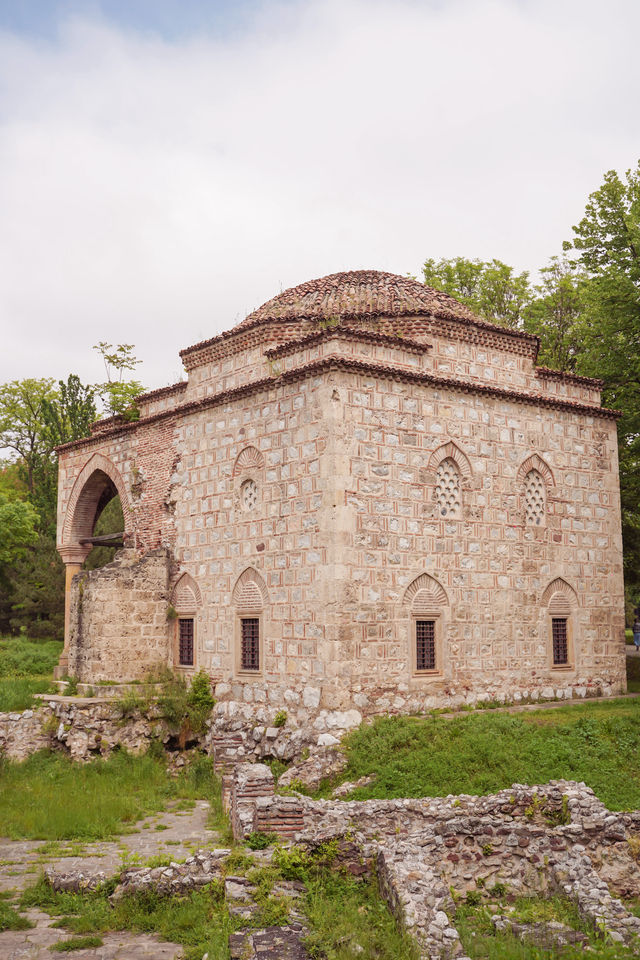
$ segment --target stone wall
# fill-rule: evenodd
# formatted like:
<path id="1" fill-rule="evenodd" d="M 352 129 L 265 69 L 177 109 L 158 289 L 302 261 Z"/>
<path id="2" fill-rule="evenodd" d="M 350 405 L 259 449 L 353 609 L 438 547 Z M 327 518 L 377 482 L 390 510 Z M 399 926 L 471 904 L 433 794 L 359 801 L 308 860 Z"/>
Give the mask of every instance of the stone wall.
<path id="1" fill-rule="evenodd" d="M 139 423 L 103 425 L 90 440 L 68 445 L 60 453 L 59 520 L 61 551 L 66 546 L 83 485 L 95 464 L 112 479 L 125 505 L 127 542 L 142 552 L 164 548 L 172 560 L 166 585 L 150 591 L 149 651 L 141 634 L 133 656 L 112 656 L 109 649 L 119 634 L 133 641 L 129 620 L 131 579 L 84 581 L 91 594 L 81 628 L 77 595 L 71 612 L 90 654 L 74 661 L 85 679 L 131 679 L 158 657 L 172 660 L 175 623 L 163 639 L 160 610 L 183 572 L 194 586 L 195 665 L 212 675 L 218 700 L 250 706 L 253 724 L 269 724 L 267 714 L 284 708 L 299 728 L 312 724 L 317 736 L 332 735 L 332 715 L 411 712 L 496 698 L 514 700 L 615 694 L 625 690 L 622 564 L 615 419 L 598 408 L 599 384 L 535 369 L 535 341 L 505 332 L 421 317 L 333 331 L 283 325 L 225 335 L 186 353 L 189 384 L 148 395 Z M 437 670 L 419 673 L 413 662 L 415 609 L 411 607 L 411 585 L 424 578 L 437 602 Z M 243 577 L 255 584 L 262 642 L 260 671 L 242 671 L 238 658 Z M 446 454 L 460 469 L 461 515 L 441 517 L 436 500 L 436 465 Z M 570 652 L 566 666 L 552 666 L 550 605 L 558 582 L 567 602 Z M 539 526 L 525 523 L 524 473 L 532 463 L 544 476 L 544 516 Z M 245 481 L 255 483 L 256 499 L 248 509 L 241 494 Z M 105 594 L 110 616 L 100 614 Z"/>
<path id="2" fill-rule="evenodd" d="M 629 840 L 637 838 L 640 813 L 612 813 L 581 782 L 553 781 L 538 788 L 515 784 L 509 789 L 487 797 L 466 796 L 412 800 L 363 801 L 313 801 L 304 796 L 274 796 L 271 773 L 245 764 L 237 766 L 229 778 L 230 815 L 235 837 L 241 841 L 254 831 L 277 833 L 283 840 L 293 841 L 313 851 L 332 840 L 342 861 L 350 855 L 357 865 L 376 861 L 380 890 L 400 922 L 417 938 L 425 957 L 458 957 L 462 952 L 458 933 L 450 920 L 455 910 L 454 897 L 462 897 L 472 890 L 479 896 L 499 884 L 515 895 L 552 895 L 557 893 L 575 900 L 582 915 L 611 940 L 632 945 L 640 935 L 640 919 L 630 915 L 618 897 L 640 895 L 640 868 L 632 855 Z M 506 926 L 506 918 L 495 918 Z"/>
<path id="3" fill-rule="evenodd" d="M 69 645 L 69 672 L 80 680 L 89 682 L 143 679 L 153 668 L 164 667 L 171 662 L 170 649 L 171 624 L 168 619 L 169 595 L 169 559 L 166 551 L 161 549 L 141 555 L 135 550 L 121 550 L 113 562 L 99 569 L 80 573 L 74 579 L 71 607 Z"/>

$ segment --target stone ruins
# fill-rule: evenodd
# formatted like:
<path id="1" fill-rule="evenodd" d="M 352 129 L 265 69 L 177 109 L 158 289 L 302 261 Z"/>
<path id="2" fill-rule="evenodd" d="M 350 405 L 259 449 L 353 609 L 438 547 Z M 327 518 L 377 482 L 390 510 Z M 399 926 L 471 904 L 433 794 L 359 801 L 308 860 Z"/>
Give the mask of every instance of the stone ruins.
<path id="1" fill-rule="evenodd" d="M 313 728 L 317 741 L 357 725 L 365 715 L 417 711 L 494 699 L 516 700 L 617 694 L 625 690 L 622 558 L 615 413 L 600 406 L 600 382 L 536 366 L 537 337 L 484 322 L 455 300 L 411 279 L 375 271 L 354 271 L 312 281 L 278 294 L 231 330 L 181 351 L 189 379 L 138 397 L 140 419 L 133 423 L 117 417 L 95 423 L 91 437 L 59 448 L 58 547 L 67 569 L 65 647 L 58 671 L 88 683 L 141 679 L 161 663 L 189 675 L 204 668 L 232 727 L 240 717 L 268 728 L 276 710 L 287 710 L 289 727 Z M 124 514 L 123 550 L 102 570 L 83 571 L 98 514 L 118 494 Z"/>

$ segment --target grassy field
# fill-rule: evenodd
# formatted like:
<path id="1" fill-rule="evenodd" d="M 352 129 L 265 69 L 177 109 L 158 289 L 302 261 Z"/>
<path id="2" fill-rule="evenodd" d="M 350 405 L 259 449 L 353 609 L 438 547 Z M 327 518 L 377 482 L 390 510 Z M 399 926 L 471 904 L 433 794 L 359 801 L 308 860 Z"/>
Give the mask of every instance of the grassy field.
<path id="1" fill-rule="evenodd" d="M 50 687 L 54 667 L 57 663 L 63 646 L 61 642 L 53 640 L 32 640 L 20 637 L 0 638 L 0 712 L 7 712 L 24 710 L 34 705 L 33 694 L 47 692 Z"/>
<path id="2" fill-rule="evenodd" d="M 128 830 L 136 820 L 164 808 L 169 799 L 177 798 L 219 800 L 219 783 L 213 773 L 212 762 L 204 756 L 199 757 L 176 779 L 167 776 L 165 759 L 149 755 L 135 757 L 122 752 L 114 752 L 108 760 L 98 759 L 88 764 L 75 764 L 64 755 L 40 751 L 22 763 L 4 762 L 0 768 L 0 833 L 13 839 L 72 840 L 84 841 L 105 839 Z"/>
<path id="3" fill-rule="evenodd" d="M 374 783 L 353 792 L 356 799 L 434 796 L 463 793 L 484 794 L 509 787 L 513 782 L 535 784 L 561 778 L 586 782 L 609 807 L 615 810 L 640 808 L 640 700 L 616 700 L 514 714 L 482 712 L 447 718 L 437 716 L 381 718 L 351 733 L 345 742 L 349 763 L 342 779 L 354 780 L 364 776 L 375 776 Z"/>

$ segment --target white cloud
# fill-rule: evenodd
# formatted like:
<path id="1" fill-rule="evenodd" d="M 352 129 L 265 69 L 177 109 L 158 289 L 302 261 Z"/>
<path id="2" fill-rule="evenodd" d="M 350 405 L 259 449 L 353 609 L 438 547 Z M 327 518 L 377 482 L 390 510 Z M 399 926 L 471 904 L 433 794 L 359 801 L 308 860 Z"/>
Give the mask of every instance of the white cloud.
<path id="1" fill-rule="evenodd" d="M 536 268 L 559 249 L 606 169 L 634 166 L 640 154 L 638 122 L 640 7 L 633 2 L 580 2 L 485 0 L 432 3 L 404 0 L 311 0 L 294 7 L 267 3 L 248 31 L 223 40 L 205 36 L 172 42 L 129 33 L 99 20 L 66 22 L 55 45 L 0 34 L 0 320 L 3 330 L 0 379 L 78 373 L 87 381 L 102 377 L 91 347 L 97 340 L 135 342 L 145 384 L 153 387 L 179 377 L 178 349 L 227 328 L 281 288 L 340 269 L 366 267 L 417 272 L 425 256 L 497 256 L 522 268 Z"/>

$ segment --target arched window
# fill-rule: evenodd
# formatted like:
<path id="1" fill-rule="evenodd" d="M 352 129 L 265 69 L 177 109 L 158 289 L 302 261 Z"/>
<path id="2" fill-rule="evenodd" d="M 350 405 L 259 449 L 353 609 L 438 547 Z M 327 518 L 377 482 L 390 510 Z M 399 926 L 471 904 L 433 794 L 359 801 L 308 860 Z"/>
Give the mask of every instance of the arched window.
<path id="1" fill-rule="evenodd" d="M 470 461 L 461 449 L 452 441 L 448 441 L 432 453 L 428 465 L 428 476 L 433 478 L 434 488 L 433 496 L 435 504 L 435 514 L 437 518 L 448 519 L 462 519 L 462 496 L 463 484 L 469 485 L 472 474 Z"/>
<path id="2" fill-rule="evenodd" d="M 264 457 L 256 447 L 250 446 L 244 448 L 238 455 L 234 464 L 233 473 L 235 480 L 235 494 L 241 511 L 245 513 L 255 512 L 260 502 L 262 494 L 261 488 L 263 479 Z"/>
<path id="3" fill-rule="evenodd" d="M 262 577 L 254 568 L 247 568 L 238 579 L 233 591 L 232 600 L 236 615 L 235 638 L 235 670 L 239 675 L 260 675 L 264 669 L 264 644 L 263 613 L 268 597 L 266 586 Z"/>
<path id="4" fill-rule="evenodd" d="M 577 605 L 577 596 L 574 590 L 566 581 L 558 578 L 548 585 L 542 597 L 542 602 L 547 611 L 548 658 L 550 667 L 556 670 L 565 670 L 575 668 L 575 652 L 573 634 L 573 613 Z"/>
<path id="5" fill-rule="evenodd" d="M 541 527 L 545 525 L 547 520 L 548 506 L 547 501 L 549 488 L 554 487 L 554 478 L 551 470 L 547 463 L 536 454 L 532 454 L 520 465 L 517 475 L 517 482 L 520 486 L 520 494 L 523 498 L 521 509 L 521 514 L 526 526 Z"/>
<path id="6" fill-rule="evenodd" d="M 197 655 L 196 642 L 196 632 L 197 610 L 201 603 L 201 595 L 197 584 L 188 573 L 184 573 L 175 584 L 171 597 L 171 605 L 175 613 L 175 629 L 173 645 L 173 651 L 174 667 L 187 670 L 195 668 Z"/>
<path id="7" fill-rule="evenodd" d="M 527 525 L 540 526 L 544 524 L 546 517 L 546 485 L 543 477 L 538 470 L 532 469 L 525 475 L 525 521 Z"/>
<path id="8" fill-rule="evenodd" d="M 444 667 L 444 632 L 448 602 L 446 593 L 440 584 L 433 578 L 426 574 L 422 574 L 411 583 L 405 593 L 404 601 L 409 610 L 409 657 L 411 674 L 415 677 L 437 676 L 442 674 Z"/>
<path id="9" fill-rule="evenodd" d="M 445 458 L 438 466 L 436 471 L 435 494 L 437 509 L 437 516 L 445 518 L 459 518 L 461 514 L 461 486 L 460 475 L 456 462 L 451 458 Z"/>

